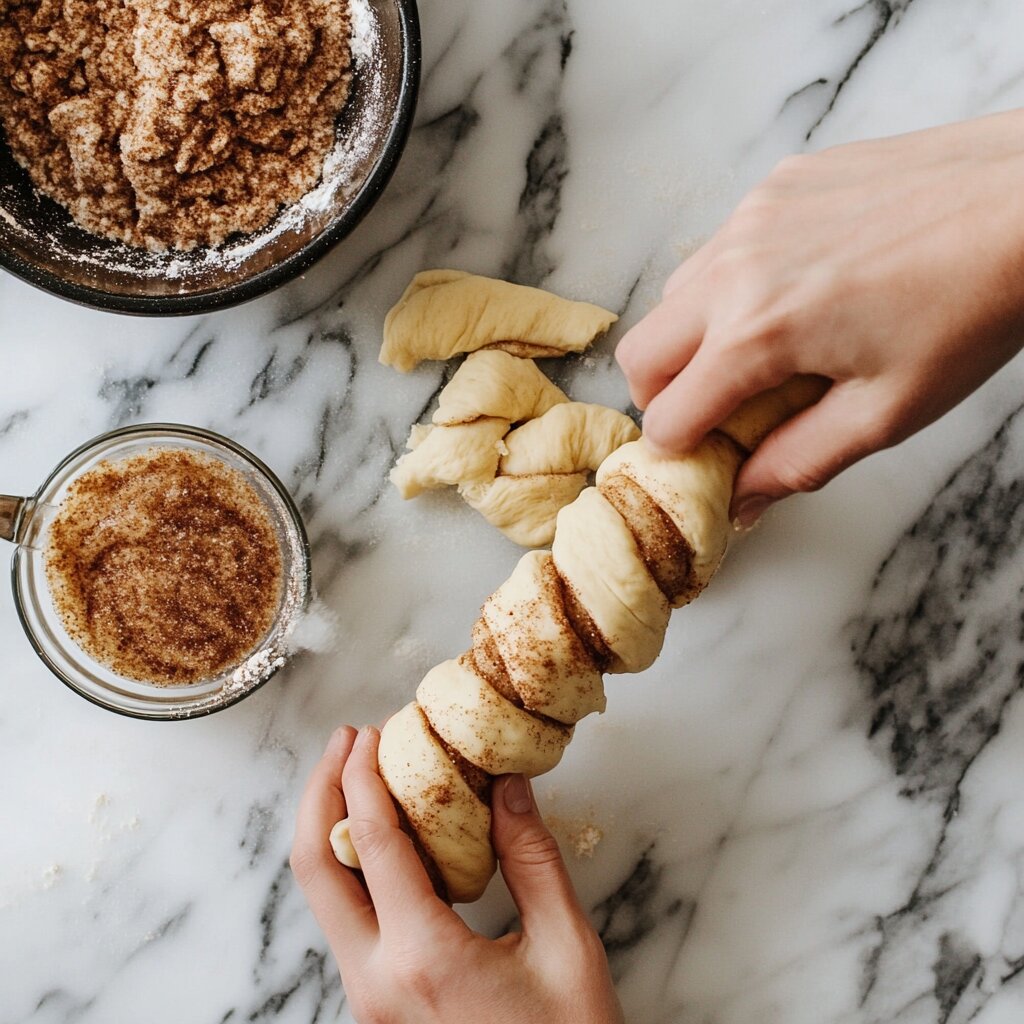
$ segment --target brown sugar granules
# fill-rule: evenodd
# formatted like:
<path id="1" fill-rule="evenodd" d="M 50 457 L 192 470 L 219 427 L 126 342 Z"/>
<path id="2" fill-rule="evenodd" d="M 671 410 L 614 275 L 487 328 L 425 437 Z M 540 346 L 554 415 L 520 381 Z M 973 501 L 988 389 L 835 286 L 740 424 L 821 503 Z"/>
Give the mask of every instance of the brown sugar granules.
<path id="1" fill-rule="evenodd" d="M 69 635 L 85 652 L 123 677 L 164 685 L 182 685 L 209 678 L 240 663 L 270 630 L 280 605 L 283 582 L 282 555 L 274 527 L 259 496 L 240 472 L 205 454 L 187 449 L 163 448 L 127 458 L 100 462 L 71 484 L 50 527 L 43 559 L 54 605 Z"/>
<path id="2" fill-rule="evenodd" d="M 347 98 L 351 76 L 350 21 L 347 0 L 0 0 L 0 112 L 10 148 L 40 190 L 68 208 L 77 223 L 98 234 L 155 250 L 219 244 L 234 233 L 256 231 L 270 222 L 281 207 L 299 199 L 315 185 L 334 140 L 334 123 Z"/>

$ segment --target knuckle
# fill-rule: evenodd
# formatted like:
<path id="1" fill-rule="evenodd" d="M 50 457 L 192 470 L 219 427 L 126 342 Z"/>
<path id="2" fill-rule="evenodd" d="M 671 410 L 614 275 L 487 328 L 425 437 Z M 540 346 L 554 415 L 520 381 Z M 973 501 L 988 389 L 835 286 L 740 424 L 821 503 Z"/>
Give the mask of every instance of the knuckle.
<path id="1" fill-rule="evenodd" d="M 289 859 L 290 870 L 301 888 L 306 888 L 313 883 L 321 868 L 322 858 L 316 851 L 303 844 L 296 844 L 291 851 Z"/>
<path id="2" fill-rule="evenodd" d="M 439 1006 L 450 981 L 440 963 L 436 963 L 424 954 L 422 947 L 393 950 L 390 957 L 391 965 L 390 970 L 395 983 L 404 992 L 415 997 L 416 1003 L 422 1007 L 432 1007 Z"/>
<path id="3" fill-rule="evenodd" d="M 390 831 L 387 826 L 371 818 L 361 817 L 355 817 L 349 819 L 349 833 L 351 841 L 361 860 L 371 860 L 381 854 L 389 844 L 391 837 Z"/>
<path id="4" fill-rule="evenodd" d="M 776 206 L 776 202 L 770 188 L 764 184 L 753 189 L 744 196 L 737 205 L 731 219 L 734 225 L 741 228 L 758 230 L 774 217 Z"/>
<path id="5" fill-rule="evenodd" d="M 533 867 L 549 866 L 562 863 L 561 852 L 557 842 L 553 835 L 545 829 L 538 827 L 533 827 L 520 836 L 514 847 L 513 856 L 518 863 Z"/>
<path id="6" fill-rule="evenodd" d="M 346 988 L 346 996 L 354 1019 L 361 1024 L 389 1024 L 396 1019 L 395 1016 L 379 997 L 371 993 L 361 992 L 355 993 Z"/>
<path id="7" fill-rule="evenodd" d="M 575 937 L 575 948 L 582 964 L 588 966 L 604 960 L 606 953 L 603 942 L 598 934 L 587 920 L 583 920 L 577 929 Z"/>
<path id="8" fill-rule="evenodd" d="M 787 155 L 778 161 L 769 178 L 788 180 L 803 175 L 812 158 L 808 154 L 795 153 Z"/>
<path id="9" fill-rule="evenodd" d="M 627 333 L 614 350 L 614 358 L 627 379 L 633 375 L 637 367 L 637 360 L 635 356 L 636 345 L 631 335 Z"/>
<path id="10" fill-rule="evenodd" d="M 796 493 L 806 493 L 819 490 L 829 480 L 829 475 L 824 468 L 807 464 L 802 464 L 790 458 L 781 462 L 776 469 L 776 477 L 781 486 L 789 492 Z"/>
<path id="11" fill-rule="evenodd" d="M 769 271 L 765 264 L 762 246 L 738 242 L 727 248 L 713 260 L 709 268 L 709 284 L 718 295 L 727 297 L 729 307 L 733 311 L 758 308 L 770 293 Z"/>

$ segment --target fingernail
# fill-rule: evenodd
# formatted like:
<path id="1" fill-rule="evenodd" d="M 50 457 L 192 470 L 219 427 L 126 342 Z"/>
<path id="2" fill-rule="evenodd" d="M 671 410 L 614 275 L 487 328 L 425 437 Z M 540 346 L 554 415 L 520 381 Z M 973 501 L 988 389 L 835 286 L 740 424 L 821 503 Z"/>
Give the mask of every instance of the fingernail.
<path id="1" fill-rule="evenodd" d="M 734 524 L 738 530 L 750 530 L 774 501 L 769 496 L 754 494 L 744 498 L 735 506 Z"/>
<path id="2" fill-rule="evenodd" d="M 326 746 L 326 751 L 329 752 L 338 748 L 344 744 L 350 734 L 349 727 L 343 726 L 334 730 L 330 737 Z"/>
<path id="3" fill-rule="evenodd" d="M 374 730 L 372 726 L 368 725 L 365 725 L 360 728 L 356 737 L 355 744 L 357 746 L 363 746 L 370 738 Z"/>
<path id="4" fill-rule="evenodd" d="M 504 786 L 504 800 L 506 808 L 513 814 L 526 814 L 532 809 L 533 803 L 530 785 L 524 776 L 517 774 L 507 777 Z"/>

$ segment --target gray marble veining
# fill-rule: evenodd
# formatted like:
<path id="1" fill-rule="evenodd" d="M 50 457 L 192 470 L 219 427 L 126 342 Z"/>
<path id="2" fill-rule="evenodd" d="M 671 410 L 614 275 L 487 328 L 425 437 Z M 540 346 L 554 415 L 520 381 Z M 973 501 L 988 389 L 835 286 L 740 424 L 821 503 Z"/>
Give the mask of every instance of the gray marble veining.
<path id="1" fill-rule="evenodd" d="M 251 699 L 211 719 L 160 727 L 109 716 L 64 690 L 36 659 L 18 628 L 9 592 L 0 592 L 5 701 L 0 706 L 0 767 L 6 780 L 0 887 L 0 1023 L 324 1022 L 349 1019 L 335 969 L 286 865 L 297 793 L 335 723 L 375 721 L 404 702 L 427 667 L 463 649 L 481 601 L 509 572 L 518 551 L 448 493 L 402 503 L 386 480 L 390 465 L 450 371 L 429 365 L 405 377 L 376 363 L 383 315 L 416 270 L 449 265 L 541 285 L 615 309 L 623 319 L 592 353 L 547 368 L 575 397 L 627 408 L 627 391 L 610 356 L 617 337 L 656 302 L 664 277 L 717 226 L 744 192 L 784 154 L 1024 104 L 1024 59 L 1014 43 L 1024 24 L 1018 0 L 767 0 L 653 0 L 625 7 L 602 0 L 423 0 L 423 94 L 409 147 L 383 199 L 352 237 L 299 280 L 254 304 L 191 320 L 130 320 L 78 309 L 1 277 L 0 490 L 27 494 L 69 448 L 114 425 L 160 419 L 194 422 L 231 435 L 266 459 L 294 492 L 309 526 L 323 629 L 319 641 Z M 582 723 L 561 767 L 537 786 L 607 950 L 630 1020 L 679 1024 L 1015 1024 L 1024 1019 L 1024 775 L 1022 485 L 1024 364 L 1018 359 L 972 399 L 924 434 L 855 468 L 820 494 L 786 503 L 734 550 L 706 595 L 674 617 L 662 659 L 643 676 L 611 680 L 607 714 Z M 515 918 L 500 880 L 466 917 L 492 933 Z M 571 852 L 581 823 L 602 833 L 590 857 Z"/>

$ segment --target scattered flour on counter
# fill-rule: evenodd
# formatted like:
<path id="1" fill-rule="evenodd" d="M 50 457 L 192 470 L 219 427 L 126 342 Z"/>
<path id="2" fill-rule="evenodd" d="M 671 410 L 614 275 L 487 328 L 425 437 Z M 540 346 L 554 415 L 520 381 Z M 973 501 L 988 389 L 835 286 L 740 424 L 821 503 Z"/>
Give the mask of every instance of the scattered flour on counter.
<path id="1" fill-rule="evenodd" d="M 590 859 L 605 836 L 605 827 L 598 823 L 597 817 L 592 808 L 588 808 L 581 814 L 563 814 L 554 809 L 550 812 L 542 811 L 544 822 L 559 841 L 560 845 L 569 849 L 577 859 Z M 548 790 L 542 797 L 543 802 L 553 807 L 558 804 L 557 790 Z"/>
<path id="2" fill-rule="evenodd" d="M 577 859 L 588 859 L 592 857 L 597 847 L 604 837 L 604 830 L 593 822 L 582 818 L 565 819 L 555 815 L 547 816 L 543 817 L 548 827 L 559 840 L 561 845 L 568 846 Z"/>
<path id="3" fill-rule="evenodd" d="M 58 863 L 53 863 L 44 870 L 42 876 L 40 884 L 40 888 L 44 890 L 52 889 L 64 875 L 64 867 Z"/>
<path id="4" fill-rule="evenodd" d="M 341 626 L 338 614 L 318 598 L 313 598 L 305 610 L 299 614 L 289 638 L 289 646 L 292 651 L 319 654 L 332 653 L 338 649 L 341 641 Z"/>

